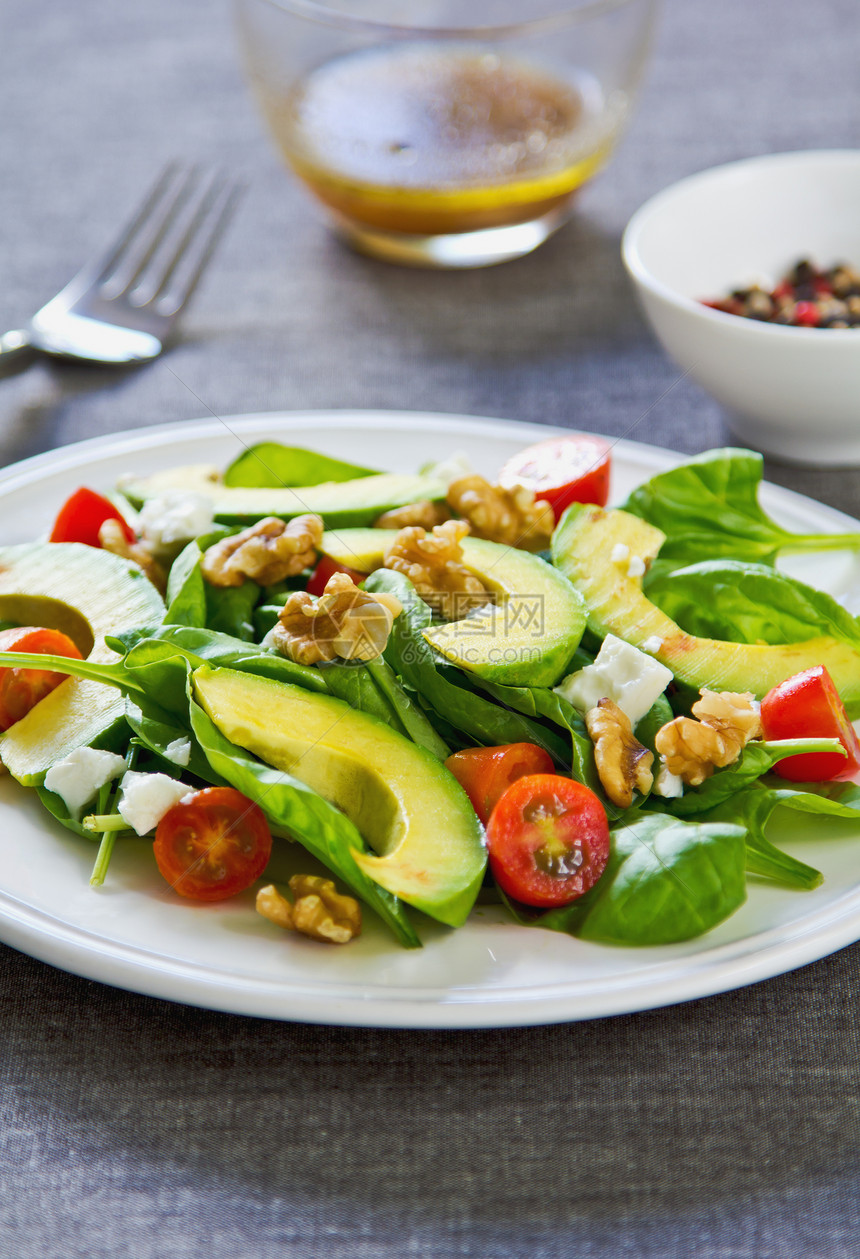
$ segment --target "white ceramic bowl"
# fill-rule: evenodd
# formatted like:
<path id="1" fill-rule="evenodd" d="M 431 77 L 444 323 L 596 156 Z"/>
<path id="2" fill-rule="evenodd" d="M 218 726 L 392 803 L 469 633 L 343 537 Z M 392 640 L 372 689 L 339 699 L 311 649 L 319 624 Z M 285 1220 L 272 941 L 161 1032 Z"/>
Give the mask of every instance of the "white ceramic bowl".
<path id="1" fill-rule="evenodd" d="M 700 303 L 756 282 L 772 286 L 801 257 L 825 268 L 842 261 L 860 267 L 860 150 L 785 153 L 732 163 L 682 180 L 649 200 L 632 218 L 623 236 L 622 255 L 646 313 L 660 341 L 674 360 L 729 410 L 729 425 L 745 443 L 786 461 L 828 465 L 860 464 L 860 329 L 805 329 L 768 324 L 715 311 Z"/>

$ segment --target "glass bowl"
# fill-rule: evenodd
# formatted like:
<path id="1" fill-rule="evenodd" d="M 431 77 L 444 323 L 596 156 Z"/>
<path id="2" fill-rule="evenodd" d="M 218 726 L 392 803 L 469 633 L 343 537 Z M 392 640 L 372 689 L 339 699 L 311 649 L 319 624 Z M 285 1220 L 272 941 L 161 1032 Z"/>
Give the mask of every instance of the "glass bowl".
<path id="1" fill-rule="evenodd" d="M 337 231 L 359 250 L 397 262 L 439 267 L 472 267 L 524 255 L 543 241 L 569 217 L 575 192 L 608 160 L 629 116 L 650 44 L 657 0 L 599 0 L 575 4 L 542 0 L 523 21 L 521 0 L 474 0 L 468 5 L 446 0 L 235 0 L 239 38 L 249 78 L 266 120 L 286 160 L 323 207 Z"/>

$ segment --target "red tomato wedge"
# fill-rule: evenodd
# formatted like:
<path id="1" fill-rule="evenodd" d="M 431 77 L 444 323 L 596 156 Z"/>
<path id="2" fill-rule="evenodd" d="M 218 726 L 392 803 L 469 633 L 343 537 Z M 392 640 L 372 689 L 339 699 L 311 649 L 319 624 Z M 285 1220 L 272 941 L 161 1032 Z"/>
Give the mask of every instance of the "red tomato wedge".
<path id="1" fill-rule="evenodd" d="M 49 538 L 50 542 L 76 542 L 99 548 L 99 529 L 104 522 L 109 519 L 118 521 L 121 525 L 127 541 L 132 543 L 136 538 L 133 530 L 110 500 L 83 486 L 73 493 L 61 508 L 55 521 Z"/>
<path id="2" fill-rule="evenodd" d="M 367 575 L 358 571 L 336 562 L 327 556 L 322 554 L 309 580 L 306 588 L 309 593 L 316 596 L 321 596 L 329 579 L 336 573 L 346 573 L 357 584 L 364 581 Z"/>
<path id="3" fill-rule="evenodd" d="M 802 782 L 853 779 L 860 771 L 860 742 L 847 716 L 843 703 L 825 666 L 815 666 L 789 678 L 772 689 L 762 701 L 761 710 L 762 727 L 766 741 L 793 738 L 838 738 L 846 749 L 846 758 L 834 753 L 812 753 L 786 758 L 775 765 L 774 772 L 787 780 Z"/>
<path id="4" fill-rule="evenodd" d="M 264 871 L 271 853 L 272 837 L 265 815 L 257 805 L 241 793 L 231 787 L 210 787 L 191 793 L 171 808 L 158 823 L 154 844 L 154 853 L 159 870 L 175 891 L 187 898 L 204 901 L 214 901 L 229 898 L 248 888 Z"/>
<path id="5" fill-rule="evenodd" d="M 608 500 L 611 464 L 610 443 L 602 438 L 586 434 L 571 434 L 570 436 L 548 439 L 525 449 L 510 459 L 503 467 L 499 477 L 500 484 L 508 489 L 520 483 L 535 492 L 536 498 L 550 502 L 557 521 L 570 503 L 579 502 L 605 506 Z"/>
<path id="6" fill-rule="evenodd" d="M 490 869 L 500 888 L 514 899 L 532 907 L 551 908 L 567 905 L 590 889 L 605 870 L 610 850 L 609 828 L 605 811 L 598 797 L 588 788 L 576 781 L 557 775 L 538 774 L 521 778 L 505 792 L 492 812 L 487 828 L 487 841 Z"/>
<path id="7" fill-rule="evenodd" d="M 486 825 L 497 802 L 512 783 L 526 775 L 552 774 L 554 769 L 552 759 L 547 752 L 536 745 L 524 742 L 515 744 L 465 750 L 454 754 L 446 760 L 446 765 L 466 791 L 479 819 Z"/>
<path id="8" fill-rule="evenodd" d="M 65 680 L 65 674 L 47 670 L 13 667 L 0 668 L 0 731 L 4 731 L 27 714 L 36 704 Z M 81 653 L 74 642 L 65 634 L 56 630 L 37 627 L 8 628 L 0 633 L 0 652 L 9 651 L 66 656 L 75 659 L 82 659 Z"/>

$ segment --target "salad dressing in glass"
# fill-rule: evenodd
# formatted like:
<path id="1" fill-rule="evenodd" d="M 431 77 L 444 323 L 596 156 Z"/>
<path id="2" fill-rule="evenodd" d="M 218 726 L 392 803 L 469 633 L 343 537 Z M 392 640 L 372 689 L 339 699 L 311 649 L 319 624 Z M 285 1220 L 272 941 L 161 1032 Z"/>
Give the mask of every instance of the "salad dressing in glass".
<path id="1" fill-rule="evenodd" d="M 288 161 L 316 195 L 335 212 L 380 229 L 415 234 L 457 233 L 530 221 L 563 205 L 606 159 L 621 118 L 612 118 L 596 81 L 578 72 L 565 79 L 521 60 L 462 46 L 404 44 L 352 54 L 325 63 L 300 82 L 285 99 L 265 94 L 262 104 Z"/>

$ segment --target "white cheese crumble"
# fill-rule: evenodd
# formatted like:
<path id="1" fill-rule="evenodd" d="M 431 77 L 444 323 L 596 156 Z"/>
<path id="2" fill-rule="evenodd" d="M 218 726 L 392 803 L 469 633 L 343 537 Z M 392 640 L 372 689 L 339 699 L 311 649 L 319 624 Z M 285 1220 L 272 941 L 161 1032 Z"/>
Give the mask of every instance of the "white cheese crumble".
<path id="1" fill-rule="evenodd" d="M 171 762 L 184 767 L 189 764 L 191 751 L 191 742 L 189 737 L 180 737 L 167 745 L 164 750 L 164 754 Z"/>
<path id="2" fill-rule="evenodd" d="M 629 557 L 629 545 L 622 543 L 616 543 L 610 554 L 610 559 L 613 564 L 621 564 L 627 561 Z"/>
<path id="3" fill-rule="evenodd" d="M 634 555 L 630 557 L 627 569 L 627 573 L 628 577 L 635 578 L 643 576 L 646 571 L 646 566 L 644 561 L 640 556 Z"/>
<path id="4" fill-rule="evenodd" d="M 185 796 L 191 794 L 191 788 L 165 774 L 156 774 L 127 771 L 121 783 L 122 794 L 118 806 L 118 811 L 125 822 L 141 836 L 153 830 L 164 815 Z"/>
<path id="5" fill-rule="evenodd" d="M 44 784 L 47 789 L 63 798 L 72 817 L 79 818 L 84 806 L 96 795 L 100 788 L 120 774 L 125 768 L 125 758 L 106 751 L 84 746 L 76 749 L 61 760 L 52 765 L 45 777 Z"/>
<path id="6" fill-rule="evenodd" d="M 678 798 L 683 795 L 684 787 L 682 777 L 671 772 L 668 768 L 665 757 L 661 756 L 658 771 L 655 777 L 652 789 L 654 793 L 664 798 Z"/>
<path id="7" fill-rule="evenodd" d="M 443 460 L 436 463 L 429 464 L 422 469 L 422 473 L 447 485 L 460 478 L 475 475 L 475 470 L 467 454 L 462 451 L 457 451 Z"/>
<path id="8" fill-rule="evenodd" d="M 663 645 L 663 639 L 657 635 L 652 635 L 645 639 L 640 645 L 640 650 L 653 655 L 659 652 Z"/>
<path id="9" fill-rule="evenodd" d="M 595 707 L 600 699 L 609 698 L 627 715 L 633 726 L 642 718 L 673 678 L 671 670 L 633 646 L 610 634 L 605 638 L 595 662 L 568 676 L 554 689 L 583 713 Z"/>
<path id="10" fill-rule="evenodd" d="M 163 495 L 147 500 L 140 511 L 139 522 L 142 538 L 155 554 L 173 551 L 197 537 L 210 531 L 213 527 L 213 513 L 211 500 L 200 494 L 179 490 L 167 492 Z"/>

